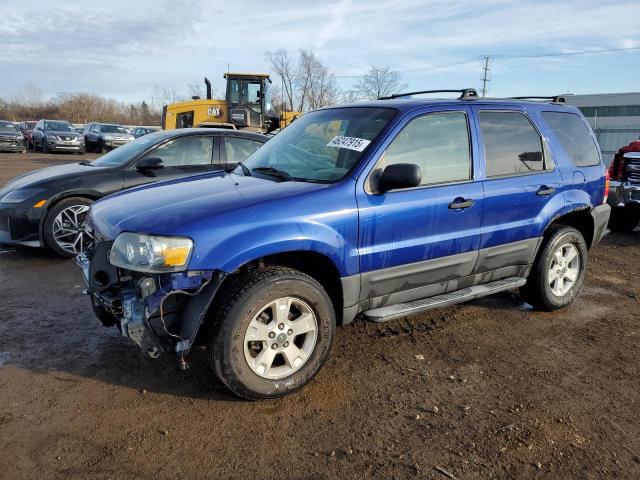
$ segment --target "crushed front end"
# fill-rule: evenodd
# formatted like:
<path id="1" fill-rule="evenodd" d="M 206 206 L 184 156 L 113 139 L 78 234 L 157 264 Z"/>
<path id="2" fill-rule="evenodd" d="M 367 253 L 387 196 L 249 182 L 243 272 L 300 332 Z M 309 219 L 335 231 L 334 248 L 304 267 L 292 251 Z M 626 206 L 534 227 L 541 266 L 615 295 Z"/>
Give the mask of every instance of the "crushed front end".
<path id="1" fill-rule="evenodd" d="M 155 359 L 161 352 L 177 354 L 182 361 L 195 341 L 199 329 L 218 288 L 225 277 L 225 273 L 217 270 L 146 272 L 123 268 L 114 260 L 114 241 L 102 239 L 94 232 L 95 244 L 85 253 L 77 257 L 77 264 L 81 267 L 94 312 L 104 326 L 117 326 L 122 334 L 137 343 L 144 352 Z"/>

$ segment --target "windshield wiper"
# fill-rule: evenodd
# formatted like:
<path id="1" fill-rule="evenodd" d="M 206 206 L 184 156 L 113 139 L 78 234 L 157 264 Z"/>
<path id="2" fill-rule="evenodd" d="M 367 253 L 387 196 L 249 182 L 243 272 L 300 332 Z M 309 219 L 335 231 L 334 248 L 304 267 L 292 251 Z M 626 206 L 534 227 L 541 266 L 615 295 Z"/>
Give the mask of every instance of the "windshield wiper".
<path id="1" fill-rule="evenodd" d="M 286 181 L 292 180 L 291 175 L 284 171 L 276 168 L 270 167 L 257 167 L 252 169 L 253 171 L 271 176 Z"/>
<path id="2" fill-rule="evenodd" d="M 238 162 L 238 166 L 240 166 L 242 170 L 244 176 L 251 176 L 251 172 L 249 168 L 241 162 Z"/>
<path id="3" fill-rule="evenodd" d="M 90 166 L 94 166 L 91 163 L 91 162 L 84 160 L 86 161 L 82 161 L 78 163 L 81 165 Z"/>

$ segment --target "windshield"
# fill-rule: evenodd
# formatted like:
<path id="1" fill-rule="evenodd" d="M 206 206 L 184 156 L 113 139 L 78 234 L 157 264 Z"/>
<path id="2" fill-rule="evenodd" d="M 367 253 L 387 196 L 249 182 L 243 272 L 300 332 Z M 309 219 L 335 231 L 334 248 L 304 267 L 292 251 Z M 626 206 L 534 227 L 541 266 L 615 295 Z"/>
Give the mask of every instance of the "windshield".
<path id="1" fill-rule="evenodd" d="M 0 133 L 18 133 L 17 129 L 12 123 L 8 122 L 0 122 Z"/>
<path id="2" fill-rule="evenodd" d="M 269 176 L 269 169 L 276 169 L 282 172 L 292 180 L 327 183 L 332 183 L 341 179 L 357 164 L 367 146 L 373 141 L 396 113 L 394 109 L 382 108 L 352 107 L 322 110 L 305 114 L 275 136 L 242 163 L 252 171 L 256 169 L 259 176 Z M 234 172 L 241 175 L 244 169 L 238 167 Z"/>
<path id="3" fill-rule="evenodd" d="M 45 124 L 45 130 L 54 131 L 64 131 L 75 132 L 74 127 L 70 123 L 62 121 L 46 121 Z"/>
<path id="4" fill-rule="evenodd" d="M 116 125 L 101 125 L 100 128 L 100 132 L 105 133 L 121 133 L 125 134 L 128 133 L 124 127 Z"/>
<path id="5" fill-rule="evenodd" d="M 158 133 L 146 135 L 136 140 L 121 146 L 113 150 L 94 161 L 89 164 L 93 166 L 104 167 L 116 167 L 125 165 L 135 157 L 142 153 L 156 144 L 165 139 L 165 136 L 159 131 Z"/>

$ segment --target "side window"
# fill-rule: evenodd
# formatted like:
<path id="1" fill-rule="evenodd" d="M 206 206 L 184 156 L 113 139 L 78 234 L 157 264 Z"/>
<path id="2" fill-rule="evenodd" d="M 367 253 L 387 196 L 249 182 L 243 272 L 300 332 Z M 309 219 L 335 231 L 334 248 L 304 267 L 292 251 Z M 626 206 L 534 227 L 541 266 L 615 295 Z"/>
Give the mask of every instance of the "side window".
<path id="1" fill-rule="evenodd" d="M 378 167 L 380 171 L 390 164 L 407 163 L 415 164 L 420 167 L 422 175 L 421 185 L 426 185 L 470 180 L 472 174 L 468 124 L 466 115 L 462 112 L 443 112 L 423 115 L 411 121 L 400 131 L 381 157 Z"/>
<path id="2" fill-rule="evenodd" d="M 146 157 L 157 157 L 161 158 L 165 167 L 174 167 L 198 165 L 211 165 L 213 149 L 213 138 L 206 136 L 196 136 L 175 139 L 165 143 L 146 155 Z"/>
<path id="3" fill-rule="evenodd" d="M 545 166 L 542 141 L 540 136 L 530 121 L 524 114 L 517 112 L 491 111 L 480 111 L 479 116 L 481 129 L 483 137 L 486 163 L 487 177 L 494 177 L 525 174 L 545 170 Z"/>
<path id="4" fill-rule="evenodd" d="M 189 128 L 193 127 L 194 117 L 194 111 L 187 111 L 189 112 L 184 112 L 176 114 L 176 128 Z"/>
<path id="5" fill-rule="evenodd" d="M 224 139 L 226 158 L 227 164 L 236 164 L 243 161 L 247 158 L 259 148 L 262 146 L 262 143 L 252 140 L 244 138 L 226 136 Z"/>
<path id="6" fill-rule="evenodd" d="M 542 112 L 542 116 L 553 132 L 574 165 L 581 167 L 599 165 L 600 161 L 600 156 L 596 145 L 587 127 L 582 119 L 577 115 L 572 113 L 556 112 Z"/>

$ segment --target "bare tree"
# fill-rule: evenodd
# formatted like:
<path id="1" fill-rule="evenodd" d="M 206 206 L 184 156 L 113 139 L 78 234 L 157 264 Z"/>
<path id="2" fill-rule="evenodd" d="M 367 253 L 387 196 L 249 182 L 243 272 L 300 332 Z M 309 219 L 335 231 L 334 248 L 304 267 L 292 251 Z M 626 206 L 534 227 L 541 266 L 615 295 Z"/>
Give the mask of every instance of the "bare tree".
<path id="1" fill-rule="evenodd" d="M 300 51 L 300 58 L 301 76 L 305 86 L 303 97 L 306 101 L 309 110 L 313 110 L 337 103 L 339 94 L 339 89 L 336 81 L 334 75 L 330 74 L 327 67 L 318 60 L 312 52 Z M 305 105 L 301 104 L 300 112 L 304 110 Z"/>
<path id="2" fill-rule="evenodd" d="M 200 99 L 204 99 L 206 95 L 202 84 L 200 83 L 192 82 L 194 83 L 188 83 L 187 86 L 188 97 L 190 98 L 194 96 L 196 96 L 200 98 Z M 215 94 L 213 89 L 212 92 L 212 96 L 216 95 Z"/>
<path id="3" fill-rule="evenodd" d="M 389 67 L 385 66 L 380 67 L 376 66 L 372 66 L 368 72 L 360 77 L 355 87 L 355 91 L 360 98 L 373 100 L 382 97 L 391 95 L 397 93 L 406 88 L 406 84 L 401 84 L 401 77 L 399 73 L 390 69 Z"/>
<path id="4" fill-rule="evenodd" d="M 274 52 L 267 52 L 267 56 L 275 73 L 280 79 L 281 83 L 281 87 L 280 91 L 282 98 L 280 102 L 287 105 L 287 109 L 293 112 L 294 106 L 294 84 L 296 83 L 297 69 L 292 63 L 286 51 L 282 49 L 280 49 Z"/>
<path id="5" fill-rule="evenodd" d="M 176 89 L 173 85 L 163 86 L 158 84 L 154 84 L 151 97 L 151 102 L 153 106 L 156 110 L 161 110 L 163 106 L 169 104 L 176 102 L 181 98 Z"/>
<path id="6" fill-rule="evenodd" d="M 354 90 L 346 90 L 348 91 L 343 91 L 341 95 L 341 102 L 346 103 L 353 103 L 362 100 L 362 99 L 358 91 Z"/>

